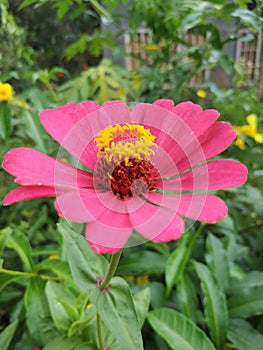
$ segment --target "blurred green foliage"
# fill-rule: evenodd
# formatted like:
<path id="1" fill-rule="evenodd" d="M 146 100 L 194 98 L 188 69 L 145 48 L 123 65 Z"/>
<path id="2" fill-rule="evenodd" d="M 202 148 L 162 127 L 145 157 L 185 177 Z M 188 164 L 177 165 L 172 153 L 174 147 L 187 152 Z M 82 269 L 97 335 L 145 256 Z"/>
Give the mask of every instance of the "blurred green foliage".
<path id="1" fill-rule="evenodd" d="M 262 28 L 262 1 L 254 1 L 254 11 L 247 11 L 247 0 L 231 1 L 196 1 L 135 1 L 129 5 L 127 1 L 107 0 L 102 4 L 95 0 L 38 0 L 12 1 L 2 0 L 0 6 L 1 25 L 0 32 L 0 80 L 12 83 L 16 92 L 10 101 L 0 101 L 0 159 L 9 149 L 20 146 L 32 147 L 55 157 L 59 147 L 46 133 L 39 121 L 38 113 L 45 108 L 53 108 L 68 102 L 78 102 L 89 99 L 102 103 L 111 99 L 150 101 L 160 98 L 170 98 L 177 102 L 190 99 L 206 108 L 217 108 L 221 113 L 221 118 L 242 126 L 248 113 L 256 113 L 258 117 L 258 132 L 263 132 L 263 104 L 257 86 L 245 87 L 243 72 L 226 53 L 225 46 L 238 39 L 237 30 L 246 26 L 251 32 L 242 40 L 252 40 Z M 137 341 L 141 347 L 137 327 L 130 329 L 132 339 L 124 337 L 129 326 L 121 321 L 118 298 L 128 305 L 127 318 L 137 318 L 143 334 L 144 350 L 157 350 L 194 348 L 223 350 L 232 349 L 246 350 L 250 349 L 261 350 L 263 338 L 263 191 L 263 145 L 245 135 L 246 148 L 241 150 L 233 144 L 223 155 L 244 162 L 249 167 L 249 180 L 245 186 L 220 193 L 229 208 L 229 216 L 214 225 L 193 224 L 180 241 L 159 245 L 150 242 L 124 251 L 117 273 L 128 281 L 115 279 L 113 292 L 107 303 L 98 302 L 103 321 L 103 335 L 111 344 L 110 349 L 124 349 L 124 342 Z M 37 345 L 46 350 L 97 349 L 95 306 L 90 303 L 99 296 L 87 286 L 87 280 L 95 282 L 96 272 L 104 273 L 107 259 L 93 253 L 77 233 L 83 229 L 81 225 L 67 226 L 62 220 L 58 229 L 56 224 L 58 220 L 51 199 L 38 199 L 0 208 L 0 251 L 2 258 L 0 280 L 0 350 L 30 350 Z M 113 58 L 127 57 L 128 53 L 119 46 L 119 39 L 128 29 L 121 24 L 122 15 L 117 10 L 120 3 L 128 9 L 125 16 L 129 23 L 129 33 L 135 41 L 137 31 L 143 22 L 150 31 L 151 42 L 141 47 L 142 56 L 133 54 L 133 58 L 140 62 L 138 69 L 128 70 L 120 66 L 116 60 L 101 59 L 105 45 L 114 50 Z M 222 87 L 219 82 L 205 79 L 195 86 L 190 81 L 207 69 L 217 69 L 219 64 L 230 85 Z M 10 177 L 0 168 L 0 186 L 1 200 L 14 185 Z M 205 41 L 195 45 L 189 44 L 187 38 L 189 34 L 204 36 Z M 109 324 L 106 310 L 111 304 L 115 321 Z M 203 89 L 207 95 L 202 98 L 196 95 L 197 89 Z M 110 27 L 114 24 L 118 30 L 113 36 Z M 231 27 L 231 31 L 222 34 L 222 28 Z"/>

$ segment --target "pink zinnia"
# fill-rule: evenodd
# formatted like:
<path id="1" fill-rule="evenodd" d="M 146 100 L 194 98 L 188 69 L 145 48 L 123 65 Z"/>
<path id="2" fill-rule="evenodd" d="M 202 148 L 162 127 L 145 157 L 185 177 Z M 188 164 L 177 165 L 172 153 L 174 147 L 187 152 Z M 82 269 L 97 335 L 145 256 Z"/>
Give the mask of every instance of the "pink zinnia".
<path id="1" fill-rule="evenodd" d="M 207 192 L 239 186 L 247 180 L 247 168 L 242 164 L 234 160 L 210 159 L 225 150 L 235 140 L 235 133 L 229 123 L 216 121 L 219 115 L 218 111 L 212 109 L 203 111 L 201 107 L 191 102 L 184 102 L 175 106 L 172 100 L 159 100 L 151 104 L 139 103 L 131 110 L 125 103 L 118 101 L 107 102 L 101 106 L 91 101 L 76 104 L 70 103 L 56 109 L 44 110 L 40 115 L 41 122 L 50 135 L 77 160 L 92 171 L 83 170 L 29 148 L 19 148 L 8 151 L 3 162 L 3 168 L 12 175 L 16 177 L 15 182 L 21 186 L 8 193 L 4 199 L 4 206 L 22 200 L 43 197 L 56 197 L 55 207 L 59 215 L 72 221 L 86 223 L 86 238 L 93 249 L 100 253 L 114 253 L 124 246 L 134 230 L 148 240 L 159 243 L 178 239 L 184 231 L 184 217 L 209 223 L 213 223 L 227 215 L 227 208 L 223 200 Z"/>

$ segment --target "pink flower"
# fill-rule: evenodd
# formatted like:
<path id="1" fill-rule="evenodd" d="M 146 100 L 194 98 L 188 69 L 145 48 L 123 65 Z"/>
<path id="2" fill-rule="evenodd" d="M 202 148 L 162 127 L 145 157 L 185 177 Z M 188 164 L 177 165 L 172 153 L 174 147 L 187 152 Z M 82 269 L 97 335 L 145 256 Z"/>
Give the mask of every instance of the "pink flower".
<path id="1" fill-rule="evenodd" d="M 4 199 L 4 205 L 27 199 L 56 196 L 55 207 L 60 215 L 72 221 L 86 223 L 86 238 L 93 249 L 100 253 L 114 253 L 125 245 L 134 230 L 146 239 L 156 242 L 165 242 L 178 239 L 184 231 L 184 217 L 209 223 L 213 223 L 227 215 L 227 208 L 223 200 L 208 192 L 238 186 L 247 180 L 247 168 L 236 160 L 210 159 L 225 150 L 235 140 L 235 133 L 229 123 L 216 121 L 220 113 L 212 109 L 203 111 L 201 107 L 191 102 L 184 102 L 175 106 L 171 100 L 158 100 L 152 104 L 138 103 L 131 111 L 125 103 L 118 101 L 107 102 L 101 106 L 91 101 L 75 104 L 71 103 L 56 109 L 45 110 L 40 115 L 41 122 L 50 135 L 77 160 L 92 171 L 83 170 L 57 159 L 53 158 L 29 148 L 19 148 L 9 151 L 4 158 L 3 167 L 6 171 L 15 177 L 15 182 L 21 186 L 8 193 Z"/>

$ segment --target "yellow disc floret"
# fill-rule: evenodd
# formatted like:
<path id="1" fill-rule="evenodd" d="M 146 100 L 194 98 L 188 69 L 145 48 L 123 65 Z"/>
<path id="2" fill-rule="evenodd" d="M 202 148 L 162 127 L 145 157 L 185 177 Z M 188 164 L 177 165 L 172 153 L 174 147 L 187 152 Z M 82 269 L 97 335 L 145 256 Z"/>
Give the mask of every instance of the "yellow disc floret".
<path id="1" fill-rule="evenodd" d="M 154 142 L 155 136 L 151 134 L 150 130 L 145 128 L 141 125 L 137 124 L 131 124 L 127 123 L 122 126 L 118 124 L 109 127 L 99 132 L 95 139 L 96 145 L 99 150 L 98 155 L 103 156 L 110 162 L 115 160 L 119 162 L 124 160 L 127 166 L 129 163 L 129 159 L 133 158 L 140 159 L 150 158 L 150 157 L 154 152 L 153 147 L 157 146 Z"/>

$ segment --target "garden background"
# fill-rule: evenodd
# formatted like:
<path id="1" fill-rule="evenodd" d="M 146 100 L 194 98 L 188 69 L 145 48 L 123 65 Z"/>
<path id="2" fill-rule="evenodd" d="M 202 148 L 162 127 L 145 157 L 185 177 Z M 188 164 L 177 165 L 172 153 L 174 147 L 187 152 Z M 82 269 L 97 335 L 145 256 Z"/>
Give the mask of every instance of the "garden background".
<path id="1" fill-rule="evenodd" d="M 180 240 L 166 244 L 156 244 L 151 242 L 124 250 L 117 273 L 126 279 L 134 297 L 127 301 L 119 291 L 112 300 L 113 313 L 105 310 L 105 318 L 112 318 L 113 325 L 103 324 L 104 335 L 112 345 L 108 349 L 124 349 L 125 335 L 119 335 L 119 329 L 127 330 L 131 338 L 136 337 L 136 332 L 119 310 L 120 303 L 135 309 L 141 326 L 145 350 L 188 349 L 200 350 L 215 349 L 262 350 L 263 337 L 263 108 L 262 1 L 228 0 L 191 1 L 169 0 L 100 1 L 92 0 L 0 0 L 0 159 L 11 148 L 22 146 L 31 147 L 53 156 L 57 156 L 58 146 L 47 134 L 40 123 L 38 113 L 44 109 L 57 107 L 66 103 L 93 100 L 99 103 L 114 99 L 130 102 L 141 101 L 150 103 L 159 98 L 172 99 L 177 103 L 190 100 L 206 108 L 217 108 L 221 114 L 220 120 L 230 121 L 237 131 L 237 141 L 221 156 L 239 160 L 248 166 L 249 172 L 248 182 L 241 187 L 219 193 L 229 207 L 229 215 L 212 226 L 195 222 Z M 69 350 L 100 349 L 96 337 L 95 311 L 85 287 L 85 279 L 93 273 L 88 266 L 103 266 L 102 257 L 72 239 L 75 230 L 68 228 L 53 207 L 53 200 L 44 198 L 15 204 L 9 207 L 0 207 L 0 252 L 2 256 L 0 280 L 0 350 L 58 349 Z M 9 190 L 14 188 L 13 179 L 0 168 L 0 202 Z M 72 271 L 72 261 L 77 261 L 76 270 Z M 70 248 L 66 242 L 75 242 Z"/>

